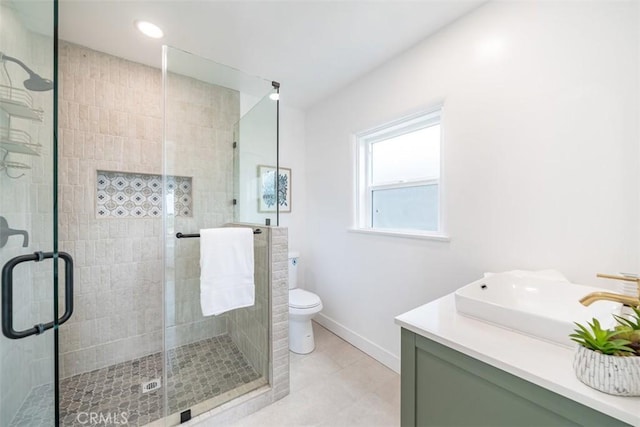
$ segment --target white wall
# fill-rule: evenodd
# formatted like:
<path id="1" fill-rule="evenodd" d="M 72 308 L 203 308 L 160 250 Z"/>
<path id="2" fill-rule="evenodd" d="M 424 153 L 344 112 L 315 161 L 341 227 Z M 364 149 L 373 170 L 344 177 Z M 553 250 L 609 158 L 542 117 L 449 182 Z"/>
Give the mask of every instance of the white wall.
<path id="1" fill-rule="evenodd" d="M 399 329 L 393 322 L 394 316 L 441 296 L 481 276 L 484 271 L 556 268 L 577 283 L 607 285 L 594 275 L 598 272 L 638 271 L 638 157 L 638 11 L 636 2 L 504 2 L 487 4 L 310 109 L 306 121 L 307 220 L 308 232 L 306 287 L 319 294 L 325 307 L 318 320 L 395 369 L 399 368 Z M 354 133 L 441 102 L 445 104 L 444 131 L 444 206 L 450 242 L 348 233 L 354 217 Z"/>
<path id="2" fill-rule="evenodd" d="M 289 250 L 301 251 L 301 257 L 306 257 L 307 250 L 306 243 L 307 231 L 306 212 L 307 198 L 305 168 L 305 116 L 302 111 L 286 105 L 286 99 L 282 99 L 280 110 L 280 166 L 286 168 L 291 168 L 291 213 L 280 213 L 280 225 L 288 228 Z M 299 264 L 300 284 L 304 284 L 304 274 L 306 262 L 301 258 L 302 262 Z"/>

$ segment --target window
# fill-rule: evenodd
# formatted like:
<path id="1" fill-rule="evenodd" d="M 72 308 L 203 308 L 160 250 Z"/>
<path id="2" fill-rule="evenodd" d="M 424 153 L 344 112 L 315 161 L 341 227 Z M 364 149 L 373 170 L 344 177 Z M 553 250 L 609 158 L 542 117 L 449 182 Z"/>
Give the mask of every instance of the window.
<path id="1" fill-rule="evenodd" d="M 441 190 L 441 123 L 442 107 L 436 110 L 402 119 L 390 124 L 357 135 L 358 153 L 358 180 L 357 229 L 364 231 L 381 231 L 432 236 L 443 236 L 440 200 Z"/>

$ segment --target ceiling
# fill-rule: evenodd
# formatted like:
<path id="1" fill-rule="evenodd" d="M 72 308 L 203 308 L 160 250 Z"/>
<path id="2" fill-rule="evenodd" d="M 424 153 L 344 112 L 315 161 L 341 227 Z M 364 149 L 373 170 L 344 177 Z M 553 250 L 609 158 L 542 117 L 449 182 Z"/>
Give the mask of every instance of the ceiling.
<path id="1" fill-rule="evenodd" d="M 161 66 L 161 45 L 167 44 L 205 57 L 253 75 L 281 82 L 282 102 L 305 109 L 367 72 L 412 46 L 444 26 L 485 2 L 476 0 L 382 1 L 219 1 L 159 0 L 152 1 L 60 0 L 59 35 L 62 39 L 134 61 L 157 67 Z M 137 19 L 148 20 L 160 26 L 166 33 L 162 40 L 153 40 L 139 33 L 132 22 Z"/>

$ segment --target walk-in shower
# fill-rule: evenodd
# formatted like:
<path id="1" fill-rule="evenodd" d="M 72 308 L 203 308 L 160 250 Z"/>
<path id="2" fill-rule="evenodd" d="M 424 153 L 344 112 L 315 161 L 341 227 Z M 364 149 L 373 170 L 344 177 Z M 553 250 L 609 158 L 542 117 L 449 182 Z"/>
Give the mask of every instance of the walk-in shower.
<path id="1" fill-rule="evenodd" d="M 41 14 L 24 13 L 25 3 L 0 0 L 0 156 L 4 173 L 0 173 L 0 262 L 6 266 L 3 272 L 3 335 L 0 339 L 0 426 L 101 425 L 174 425 L 211 410 L 228 417 L 248 402 L 255 409 L 288 393 L 288 365 L 286 307 L 286 230 L 278 228 L 278 202 L 265 208 L 259 202 L 277 196 L 278 184 L 265 186 L 259 170 L 278 170 L 278 83 L 250 76 L 178 49 L 163 47 L 163 69 L 153 68 L 63 41 L 53 44 L 54 2 L 29 2 L 28 8 L 41 8 L 50 15 L 50 32 L 43 31 Z M 214 316 L 202 316 L 199 298 L 199 230 L 219 227 L 251 227 L 254 231 L 255 305 Z M 6 330 L 34 332 L 28 336 L 13 336 Z M 37 14 L 40 25 L 28 20 Z"/>

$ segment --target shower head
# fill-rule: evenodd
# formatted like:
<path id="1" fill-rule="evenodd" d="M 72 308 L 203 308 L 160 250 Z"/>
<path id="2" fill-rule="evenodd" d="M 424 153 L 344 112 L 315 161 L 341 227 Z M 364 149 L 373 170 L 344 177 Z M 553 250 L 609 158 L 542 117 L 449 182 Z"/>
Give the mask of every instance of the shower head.
<path id="1" fill-rule="evenodd" d="M 29 74 L 29 78 L 23 82 L 25 88 L 31 91 L 47 91 L 53 89 L 53 81 L 44 78 L 39 75 L 32 70 L 21 61 L 18 59 L 4 54 L 0 51 L 0 62 L 6 61 L 13 62 L 19 65 Z"/>
<path id="2" fill-rule="evenodd" d="M 29 75 L 31 77 L 23 82 L 25 88 L 31 91 L 48 91 L 53 89 L 53 81 L 48 79 L 43 78 L 37 74 L 34 73 Z"/>

